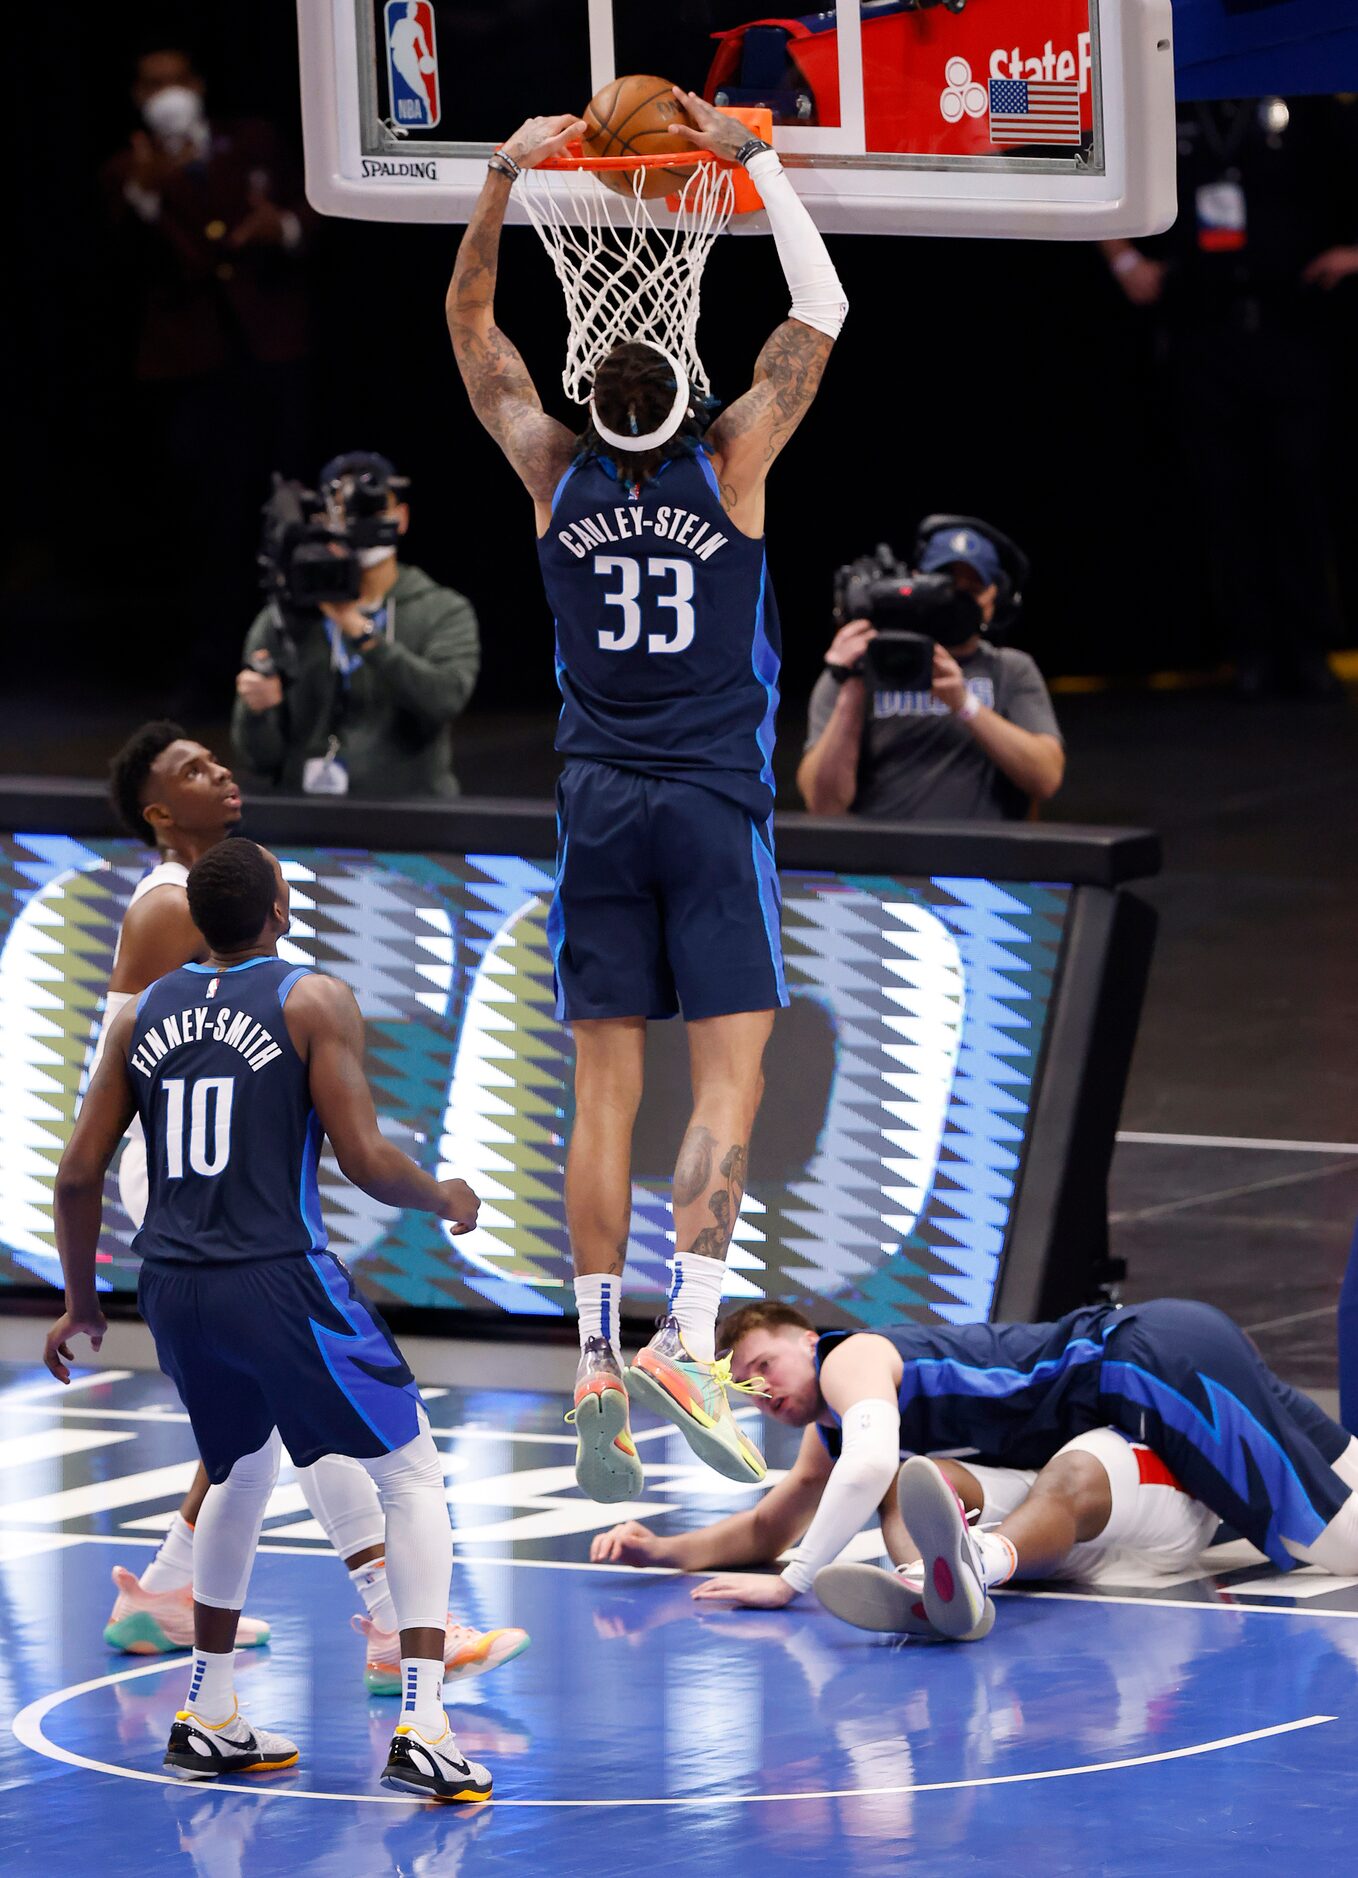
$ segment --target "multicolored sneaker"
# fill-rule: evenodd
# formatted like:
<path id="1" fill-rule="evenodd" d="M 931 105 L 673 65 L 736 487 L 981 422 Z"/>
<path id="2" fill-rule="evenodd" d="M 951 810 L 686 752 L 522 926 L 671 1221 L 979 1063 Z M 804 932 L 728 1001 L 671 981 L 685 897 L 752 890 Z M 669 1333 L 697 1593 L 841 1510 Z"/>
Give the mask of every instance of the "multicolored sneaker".
<path id="1" fill-rule="evenodd" d="M 723 1477 L 746 1485 L 762 1482 L 767 1470 L 763 1456 L 739 1429 L 732 1414 L 726 1392 L 728 1388 L 751 1394 L 763 1393 L 762 1380 L 739 1384 L 732 1379 L 729 1356 L 709 1364 L 695 1360 L 687 1351 L 677 1319 L 668 1315 L 625 1374 L 630 1398 L 678 1426 L 695 1453 Z"/>
<path id="2" fill-rule="evenodd" d="M 947 1638 L 967 1641 L 984 1621 L 989 1600 L 983 1563 L 960 1499 L 940 1469 L 925 1456 L 914 1455 L 903 1464 L 897 1479 L 897 1500 L 903 1522 L 921 1553 L 921 1598 L 930 1624 Z"/>
<path id="3" fill-rule="evenodd" d="M 469 1761 L 459 1750 L 452 1731 L 445 1721 L 443 1735 L 431 1741 L 412 1725 L 403 1724 L 397 1728 L 391 1742 L 387 1764 L 381 1777 L 384 1787 L 441 1802 L 475 1802 L 491 1798 L 492 1776 L 485 1767 Z"/>
<path id="4" fill-rule="evenodd" d="M 628 1393 L 620 1364 L 607 1338 L 590 1336 L 584 1343 L 575 1381 L 573 1408 L 564 1419 L 575 1426 L 577 1435 L 576 1480 L 583 1493 L 596 1502 L 612 1504 L 635 1499 L 642 1490 L 645 1475 L 630 1432 Z"/>
<path id="5" fill-rule="evenodd" d="M 532 1640 L 522 1628 L 504 1627 L 482 1632 L 460 1623 L 449 1613 L 446 1621 L 445 1644 L 445 1681 L 473 1678 L 496 1669 L 521 1654 Z M 399 1631 L 383 1631 L 368 1618 L 355 1614 L 351 1619 L 352 1627 L 366 1639 L 365 1688 L 372 1695 L 398 1695 L 401 1688 Z"/>
<path id="6" fill-rule="evenodd" d="M 118 1595 L 103 1634 L 107 1646 L 124 1653 L 146 1655 L 169 1653 L 190 1648 L 194 1642 L 193 1588 L 188 1585 L 170 1591 L 150 1592 L 143 1590 L 135 1576 L 128 1569 L 114 1565 L 112 1576 Z M 258 1648 L 269 1643 L 271 1632 L 269 1624 L 242 1614 L 238 1622 L 236 1648 Z"/>
<path id="7" fill-rule="evenodd" d="M 299 1758 L 296 1744 L 284 1736 L 251 1727 L 234 1707 L 231 1716 L 221 1723 L 208 1722 L 190 1710 L 179 1711 L 172 1726 L 163 1765 L 182 1780 L 208 1780 L 242 1773 L 274 1771 L 294 1765 Z"/>
<path id="8" fill-rule="evenodd" d="M 868 1563 L 835 1563 L 821 1569 L 813 1579 L 817 1598 L 832 1615 L 859 1629 L 915 1638 L 923 1642 L 978 1641 L 988 1634 L 996 1619 L 993 1601 L 987 1596 L 983 1615 L 977 1626 L 959 1638 L 946 1637 L 929 1619 L 923 1596 L 924 1572 L 921 1560 L 891 1571 Z"/>

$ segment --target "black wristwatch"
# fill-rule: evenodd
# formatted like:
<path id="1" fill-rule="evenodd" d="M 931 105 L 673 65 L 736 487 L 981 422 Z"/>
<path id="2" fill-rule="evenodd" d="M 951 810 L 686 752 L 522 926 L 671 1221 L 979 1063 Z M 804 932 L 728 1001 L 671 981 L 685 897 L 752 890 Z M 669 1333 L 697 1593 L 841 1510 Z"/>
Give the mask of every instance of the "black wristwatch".
<path id="1" fill-rule="evenodd" d="M 837 663 L 833 663 L 827 660 L 824 664 L 824 670 L 830 677 L 836 686 L 841 686 L 852 678 L 862 676 L 862 666 L 850 667 Z"/>

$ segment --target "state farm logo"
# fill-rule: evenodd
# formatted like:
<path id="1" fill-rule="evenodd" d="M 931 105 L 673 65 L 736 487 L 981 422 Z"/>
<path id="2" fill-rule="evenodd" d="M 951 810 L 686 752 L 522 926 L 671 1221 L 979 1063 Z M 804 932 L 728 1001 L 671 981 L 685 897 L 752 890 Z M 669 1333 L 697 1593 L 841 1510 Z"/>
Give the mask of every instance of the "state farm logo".
<path id="1" fill-rule="evenodd" d="M 970 64 L 966 59 L 955 56 L 948 59 L 945 66 L 945 88 L 940 97 L 940 111 L 944 121 L 953 124 L 959 122 L 963 116 L 980 117 L 985 115 L 988 107 L 988 94 L 985 86 L 974 81 Z"/>

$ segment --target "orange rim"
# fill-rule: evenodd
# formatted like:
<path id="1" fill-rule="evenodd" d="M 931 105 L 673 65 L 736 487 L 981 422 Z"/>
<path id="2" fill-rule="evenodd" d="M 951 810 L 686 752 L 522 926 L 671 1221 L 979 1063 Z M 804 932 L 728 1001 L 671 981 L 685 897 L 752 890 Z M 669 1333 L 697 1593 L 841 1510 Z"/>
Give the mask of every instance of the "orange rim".
<path id="1" fill-rule="evenodd" d="M 569 154 L 547 159 L 534 167 L 541 169 L 584 171 L 604 171 L 692 167 L 700 163 L 722 164 L 726 161 L 707 151 L 694 148 L 678 148 L 672 153 L 597 157 L 585 153 L 579 144 L 568 145 Z"/>

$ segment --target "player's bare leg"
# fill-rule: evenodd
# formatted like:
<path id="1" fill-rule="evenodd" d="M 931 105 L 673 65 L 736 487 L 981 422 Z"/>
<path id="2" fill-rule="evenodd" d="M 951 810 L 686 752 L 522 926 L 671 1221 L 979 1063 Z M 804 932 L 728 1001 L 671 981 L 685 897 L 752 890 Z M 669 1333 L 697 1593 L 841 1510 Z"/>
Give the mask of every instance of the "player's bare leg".
<path id="1" fill-rule="evenodd" d="M 1076 1451 L 1057 1454 L 1040 1472 L 1024 1502 L 996 1528 L 996 1533 L 1014 1548 L 1016 1575 L 1031 1579 L 1049 1576 L 1063 1564 L 1076 1544 L 1097 1538 L 1106 1529 L 1113 1510 L 1112 1488 L 1108 1472 L 1093 1454 Z"/>
<path id="2" fill-rule="evenodd" d="M 643 1484 L 643 1470 L 630 1434 L 628 1404 L 618 1340 L 622 1284 L 631 1214 L 631 1146 L 644 1078 L 644 1017 L 579 1021 L 574 1024 L 576 1113 L 566 1161 L 565 1206 L 573 1257 L 581 1352 L 571 1415 L 577 1430 L 576 1476 L 581 1489 L 594 1500 L 612 1504 L 636 1497 Z"/>
<path id="3" fill-rule="evenodd" d="M 772 1010 L 728 1015 L 690 1022 L 688 1036 L 694 1107 L 679 1154 L 672 1191 L 676 1238 L 668 1316 L 627 1374 L 632 1397 L 676 1423 L 698 1455 L 726 1477 L 747 1484 L 761 1480 L 766 1470 L 762 1455 L 736 1426 L 725 1392 L 730 1370 L 716 1362 L 714 1335 L 729 1245 L 745 1190 L 750 1137 L 763 1090 L 762 1062 L 775 1014 Z"/>

